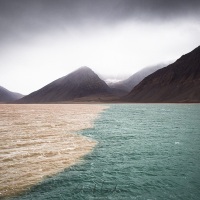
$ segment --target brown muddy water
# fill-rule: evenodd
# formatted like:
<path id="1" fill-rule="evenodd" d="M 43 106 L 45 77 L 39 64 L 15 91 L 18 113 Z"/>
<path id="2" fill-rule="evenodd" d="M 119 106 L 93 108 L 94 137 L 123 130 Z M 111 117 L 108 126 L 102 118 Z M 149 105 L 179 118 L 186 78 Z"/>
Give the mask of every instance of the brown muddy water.
<path id="1" fill-rule="evenodd" d="M 51 176 L 80 161 L 81 157 L 82 157 L 91 151 L 96 144 L 96 141 L 75 133 L 81 130 L 90 128 L 93 126 L 93 122 L 100 112 L 107 108 L 105 105 L 80 105 L 82 104 L 74 105 L 67 104 L 59 105 L 12 105 L 0 104 L 0 197 L 11 196 L 24 191 L 43 180 L 46 176 Z"/>

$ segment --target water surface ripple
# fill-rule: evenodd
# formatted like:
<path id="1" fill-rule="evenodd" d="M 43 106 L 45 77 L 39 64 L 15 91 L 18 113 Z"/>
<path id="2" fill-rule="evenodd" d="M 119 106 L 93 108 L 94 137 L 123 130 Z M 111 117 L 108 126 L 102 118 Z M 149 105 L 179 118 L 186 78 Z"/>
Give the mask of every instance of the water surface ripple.
<path id="1" fill-rule="evenodd" d="M 52 176 L 66 168 L 80 161 L 80 158 L 92 150 L 96 143 L 97 142 L 81 135 L 75 134 L 75 132 L 92 127 L 93 125 L 93 120 L 99 115 L 97 114 L 107 107 L 100 105 L 63 105 L 54 104 L 48 105 L 18 105 L 20 104 L 6 105 L 0 104 L 0 185 L 0 198 L 2 197 L 15 195 L 23 192 L 44 179 L 48 176 Z"/>
<path id="2" fill-rule="evenodd" d="M 32 188 L 33 189 L 22 196 L 13 199 L 20 200 L 38 199 L 42 200 L 53 199 L 66 200 L 71 199 L 75 200 L 82 199 L 88 200 L 93 199 L 128 200 L 132 199 L 141 200 L 152 199 L 157 200 L 187 200 L 192 199 L 196 200 L 200 198 L 200 104 L 122 104 L 118 105 L 113 105 L 101 115 L 101 118 L 97 119 L 94 127 L 88 130 L 83 131 L 80 133 L 99 141 L 93 152 L 85 157 L 85 163 L 72 166 L 68 169 Z"/>

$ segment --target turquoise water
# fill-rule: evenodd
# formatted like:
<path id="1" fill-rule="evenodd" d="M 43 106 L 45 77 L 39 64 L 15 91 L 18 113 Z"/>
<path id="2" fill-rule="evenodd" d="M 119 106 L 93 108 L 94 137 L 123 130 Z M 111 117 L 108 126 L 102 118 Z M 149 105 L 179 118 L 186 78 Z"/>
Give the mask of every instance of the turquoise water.
<path id="1" fill-rule="evenodd" d="M 40 184 L 34 187 L 24 195 L 11 199 L 20 200 L 49 200 L 53 199 L 60 200 L 97 199 L 128 200 L 132 199 L 139 200 L 160 200 L 171 199 L 176 200 L 181 199 L 185 200 L 192 199 L 196 200 L 200 199 L 200 104 L 179 104 L 121 104 L 119 105 L 111 105 L 95 122 L 94 128 L 82 131 L 81 134 L 91 137 L 99 142 L 94 151 L 85 157 L 83 163 L 76 165 L 53 177 L 47 179 Z"/>

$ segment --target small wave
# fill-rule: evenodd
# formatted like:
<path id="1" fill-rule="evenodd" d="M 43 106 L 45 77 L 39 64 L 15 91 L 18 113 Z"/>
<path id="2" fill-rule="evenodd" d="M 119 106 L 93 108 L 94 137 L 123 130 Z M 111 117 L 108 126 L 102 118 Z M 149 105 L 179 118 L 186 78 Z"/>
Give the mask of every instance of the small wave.
<path id="1" fill-rule="evenodd" d="M 181 143 L 179 142 L 175 142 L 175 145 L 179 145 Z"/>

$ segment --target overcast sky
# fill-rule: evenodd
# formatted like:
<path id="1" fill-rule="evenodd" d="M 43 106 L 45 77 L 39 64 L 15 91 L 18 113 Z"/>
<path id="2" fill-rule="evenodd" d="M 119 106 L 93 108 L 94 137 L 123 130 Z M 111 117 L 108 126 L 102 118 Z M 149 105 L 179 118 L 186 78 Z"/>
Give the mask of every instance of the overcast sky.
<path id="1" fill-rule="evenodd" d="M 72 71 L 82 66 L 88 66 L 96 72 L 107 79 L 121 79 L 133 74 L 142 68 L 155 65 L 162 63 L 169 63 L 174 61 L 182 55 L 191 51 L 195 48 L 200 45 L 200 0 L 107 0 L 0 0 L 0 85 L 10 90 L 26 94 L 38 89 L 58 78 L 66 75 Z"/>

